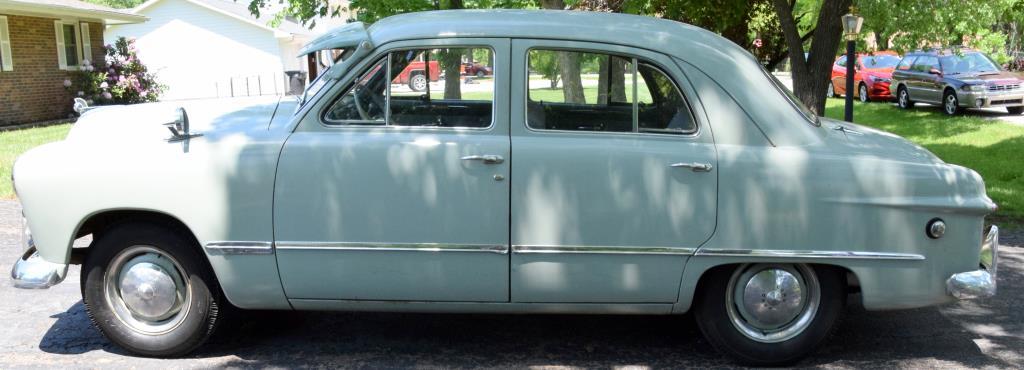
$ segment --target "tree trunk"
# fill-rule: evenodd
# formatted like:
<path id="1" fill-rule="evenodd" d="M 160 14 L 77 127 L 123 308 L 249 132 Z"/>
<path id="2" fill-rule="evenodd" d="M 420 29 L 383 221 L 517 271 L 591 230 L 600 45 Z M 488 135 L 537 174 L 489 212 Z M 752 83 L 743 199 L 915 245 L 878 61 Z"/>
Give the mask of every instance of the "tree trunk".
<path id="1" fill-rule="evenodd" d="M 563 94 L 565 103 L 576 103 L 583 104 L 585 101 L 580 73 L 580 61 L 578 53 L 570 52 L 558 52 L 557 55 L 563 87 Z M 546 9 L 565 9 L 565 2 L 562 0 L 541 0 L 542 7 Z"/>
<path id="2" fill-rule="evenodd" d="M 775 9 L 789 50 L 793 81 L 793 92 L 806 106 L 819 115 L 824 115 L 826 89 L 831 73 L 831 68 L 842 37 L 841 17 L 848 9 L 853 0 L 823 0 L 811 42 L 811 46 L 807 60 L 803 59 L 803 43 L 793 16 L 792 7 L 787 0 L 772 0 Z"/>
<path id="3" fill-rule="evenodd" d="M 445 75 L 444 99 L 461 100 L 461 78 L 460 69 L 462 53 L 463 49 L 445 49 L 440 54 L 440 63 Z M 464 8 L 463 0 L 448 0 L 443 3 L 444 9 L 460 9 Z M 429 77 L 427 75 L 429 84 Z"/>
<path id="4" fill-rule="evenodd" d="M 607 57 L 599 60 L 599 75 L 597 101 L 598 104 L 607 104 L 611 102 L 626 102 L 625 79 L 626 63 L 623 59 L 615 57 Z"/>
<path id="5" fill-rule="evenodd" d="M 441 67 L 444 71 L 445 76 L 444 99 L 461 100 L 461 83 L 460 68 L 462 53 L 463 49 L 445 49 L 440 54 L 440 63 Z"/>
<path id="6" fill-rule="evenodd" d="M 561 78 L 562 79 L 564 102 L 569 103 L 581 104 L 585 103 L 585 98 L 581 80 L 580 65 L 580 54 L 576 52 L 562 52 L 557 52 Z"/>

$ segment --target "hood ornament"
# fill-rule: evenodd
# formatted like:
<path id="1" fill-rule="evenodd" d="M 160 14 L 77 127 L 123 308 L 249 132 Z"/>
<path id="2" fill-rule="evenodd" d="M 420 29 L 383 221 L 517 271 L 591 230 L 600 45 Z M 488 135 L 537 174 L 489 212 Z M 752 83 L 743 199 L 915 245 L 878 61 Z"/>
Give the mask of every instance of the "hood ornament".
<path id="1" fill-rule="evenodd" d="M 92 109 L 96 107 L 90 107 L 88 103 L 85 99 L 76 97 L 73 101 L 73 110 L 80 115 Z"/>
<path id="2" fill-rule="evenodd" d="M 184 108 L 180 107 L 176 109 L 177 117 L 174 121 L 170 122 L 164 124 L 173 135 L 167 139 L 167 142 L 176 142 L 185 141 L 191 138 L 202 136 L 202 134 L 195 133 L 191 133 L 189 127 L 189 122 L 187 114 Z"/>

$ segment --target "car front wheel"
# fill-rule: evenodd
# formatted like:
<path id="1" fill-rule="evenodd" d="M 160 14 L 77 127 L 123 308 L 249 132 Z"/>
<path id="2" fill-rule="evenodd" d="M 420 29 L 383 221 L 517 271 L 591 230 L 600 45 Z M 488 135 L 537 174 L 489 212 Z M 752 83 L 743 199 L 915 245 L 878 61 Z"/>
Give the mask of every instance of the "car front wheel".
<path id="1" fill-rule="evenodd" d="M 958 96 L 953 91 L 945 90 L 943 97 L 943 110 L 945 114 L 950 115 L 955 115 L 959 113 L 961 109 L 959 106 Z"/>
<path id="2" fill-rule="evenodd" d="M 171 226 L 140 222 L 130 222 L 115 227 L 101 236 L 92 247 L 82 269 L 82 295 L 89 314 L 93 322 L 109 340 L 133 353 L 146 356 L 180 356 L 190 352 L 205 342 L 221 322 L 222 308 L 228 304 L 221 294 L 213 273 L 193 240 Z"/>
<path id="3" fill-rule="evenodd" d="M 868 90 L 867 86 L 863 83 L 862 82 L 859 86 L 859 90 L 858 92 L 860 101 L 864 103 L 866 103 L 870 102 L 870 99 Z"/>
<path id="4" fill-rule="evenodd" d="M 904 109 L 908 109 L 913 108 L 914 102 L 910 99 L 909 94 L 906 88 L 901 86 L 897 92 L 897 104 L 899 108 Z"/>
<path id="5" fill-rule="evenodd" d="M 790 364 L 811 353 L 824 342 L 837 322 L 845 300 L 845 287 L 841 274 L 829 267 L 814 267 L 803 264 L 777 264 L 759 263 L 714 269 L 703 281 L 694 310 L 698 326 L 715 348 L 744 364 L 758 366 L 772 366 Z"/>

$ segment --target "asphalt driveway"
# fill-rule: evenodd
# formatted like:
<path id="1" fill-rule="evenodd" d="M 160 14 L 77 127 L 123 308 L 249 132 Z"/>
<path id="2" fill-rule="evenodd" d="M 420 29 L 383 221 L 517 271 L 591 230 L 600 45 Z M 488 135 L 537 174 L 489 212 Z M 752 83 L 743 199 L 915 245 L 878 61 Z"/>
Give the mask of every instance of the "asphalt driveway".
<path id="1" fill-rule="evenodd" d="M 105 340 L 90 324 L 79 294 L 79 268 L 73 265 L 65 282 L 46 291 L 16 290 L 5 276 L 0 281 L 0 368 L 130 368 L 283 367 L 304 366 L 382 368 L 426 367 L 514 367 L 661 368 L 729 366 L 729 361 L 717 355 L 702 337 L 690 316 L 551 316 L 262 312 L 246 314 L 244 324 L 212 342 L 191 358 L 165 360 L 131 357 Z M 956 368 L 971 367 L 1024 368 L 1024 310 L 1019 309 L 1024 293 L 1024 245 L 1018 235 L 1005 235 L 1001 258 L 998 298 L 982 301 L 968 301 L 942 307 L 894 312 L 867 312 L 851 304 L 835 336 L 825 348 L 799 365 L 809 367 L 844 368 Z M 0 269 L 5 275 L 22 250 L 18 243 L 19 205 L 13 201 L 0 201 Z"/>

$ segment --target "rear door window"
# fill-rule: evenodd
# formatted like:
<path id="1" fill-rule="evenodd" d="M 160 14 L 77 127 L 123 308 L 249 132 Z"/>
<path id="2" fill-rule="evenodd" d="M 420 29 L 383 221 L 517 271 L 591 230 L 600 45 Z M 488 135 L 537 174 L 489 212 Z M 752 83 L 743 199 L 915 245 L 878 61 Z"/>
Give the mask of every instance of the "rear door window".
<path id="1" fill-rule="evenodd" d="M 670 77 L 652 63 L 629 56 L 565 50 L 533 49 L 528 52 L 527 126 L 533 129 L 544 130 L 652 133 L 667 134 L 687 134 L 697 131 L 695 121 L 686 100 Z"/>

